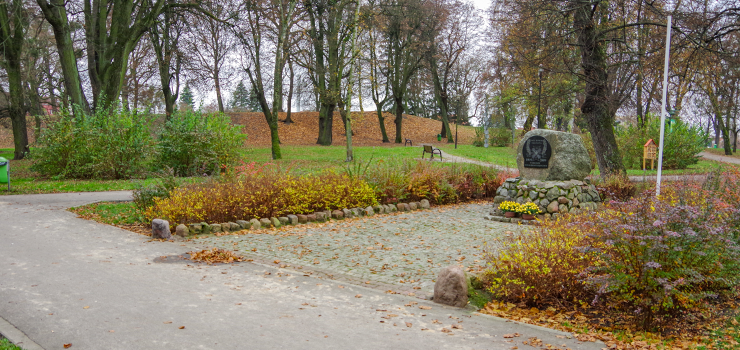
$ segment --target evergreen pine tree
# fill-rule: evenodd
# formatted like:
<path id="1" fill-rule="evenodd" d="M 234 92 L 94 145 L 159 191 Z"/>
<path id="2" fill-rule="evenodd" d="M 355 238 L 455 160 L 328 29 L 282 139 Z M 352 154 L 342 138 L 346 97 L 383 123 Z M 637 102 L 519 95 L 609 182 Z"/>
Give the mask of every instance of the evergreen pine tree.
<path id="1" fill-rule="evenodd" d="M 249 102 L 250 94 L 246 89 L 242 81 L 240 81 L 233 91 L 230 106 L 234 111 L 245 111 L 249 109 Z"/>
<path id="2" fill-rule="evenodd" d="M 257 96 L 256 90 L 253 86 L 250 92 L 249 97 L 247 103 L 247 107 L 250 111 L 255 112 L 261 112 L 262 110 L 259 100 Z"/>
<path id="3" fill-rule="evenodd" d="M 180 101 L 181 102 L 187 105 L 188 105 L 192 110 L 194 106 L 194 97 L 192 92 L 189 86 L 190 85 L 186 83 L 186 84 L 181 94 Z"/>

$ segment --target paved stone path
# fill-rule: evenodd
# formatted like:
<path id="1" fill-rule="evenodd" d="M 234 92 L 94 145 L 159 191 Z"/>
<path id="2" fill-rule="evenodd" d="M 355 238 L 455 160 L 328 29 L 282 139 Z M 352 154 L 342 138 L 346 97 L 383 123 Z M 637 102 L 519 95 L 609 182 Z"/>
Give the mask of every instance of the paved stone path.
<path id="1" fill-rule="evenodd" d="M 238 235 L 212 236 L 193 240 L 199 245 L 206 247 L 214 246 L 237 251 L 248 256 L 254 255 L 268 259 L 280 260 L 274 265 L 289 264 L 327 271 L 335 277 L 342 275 L 380 289 L 412 293 L 420 297 L 432 295 L 436 276 L 441 268 L 454 264 L 461 265 L 470 270 L 476 271 L 485 265 L 484 250 L 491 241 L 508 231 L 518 229 L 517 225 L 482 220 L 493 208 L 487 202 L 449 206 L 433 207 L 429 210 L 388 214 L 323 223 L 286 227 L 277 230 L 243 231 Z"/>
<path id="2" fill-rule="evenodd" d="M 404 295 L 393 295 L 360 285 L 316 278 L 298 266 L 282 268 L 273 263 L 263 265 L 257 261 L 225 265 L 203 265 L 176 258 L 201 243 L 151 241 L 148 237 L 80 218 L 63 208 L 99 201 L 131 200 L 130 192 L 0 196 L 0 333 L 30 349 L 62 349 L 64 344 L 72 344 L 70 349 L 218 349 L 486 349 L 503 350 L 520 347 L 531 337 L 538 337 L 543 343 L 576 350 L 594 350 L 604 348 L 600 343 L 582 343 L 564 333 L 490 317 L 476 315 L 469 310 L 448 307 Z M 463 222 L 444 217 L 454 211 L 442 208 L 414 214 L 444 221 L 451 234 L 431 236 L 425 242 L 433 239 L 456 241 L 451 237 L 474 229 Z M 399 221 L 397 232 L 407 234 L 400 222 L 407 214 L 356 220 L 355 224 L 371 231 L 383 225 L 382 220 Z M 420 256 L 408 242 L 404 248 L 400 239 L 390 252 Z M 306 225 L 306 242 L 309 233 L 331 231 L 332 225 Z M 426 233 L 417 228 L 409 233 L 423 238 Z M 508 340 L 503 335 L 517 332 L 522 336 Z M 271 235 L 242 236 L 254 240 Z M 376 239 L 356 242 L 374 245 Z M 464 215 L 464 206 L 457 210 Z"/>

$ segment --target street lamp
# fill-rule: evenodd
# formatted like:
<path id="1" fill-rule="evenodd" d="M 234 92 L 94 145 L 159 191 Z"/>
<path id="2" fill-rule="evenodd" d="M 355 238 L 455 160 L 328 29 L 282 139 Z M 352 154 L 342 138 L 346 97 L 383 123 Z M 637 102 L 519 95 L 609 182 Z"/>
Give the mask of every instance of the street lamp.
<path id="1" fill-rule="evenodd" d="M 539 78 L 539 85 L 538 102 L 537 123 L 537 128 L 539 129 L 543 129 L 545 125 L 544 121 L 541 115 L 541 105 L 542 83 L 542 77 L 543 69 L 541 68 L 540 67 L 538 72 Z"/>
<path id="2" fill-rule="evenodd" d="M 669 131 L 670 132 L 672 133 L 673 129 L 673 125 L 677 122 L 677 119 L 675 117 L 676 112 L 678 112 L 674 109 L 672 109 L 667 111 L 669 115 L 668 119 Z"/>

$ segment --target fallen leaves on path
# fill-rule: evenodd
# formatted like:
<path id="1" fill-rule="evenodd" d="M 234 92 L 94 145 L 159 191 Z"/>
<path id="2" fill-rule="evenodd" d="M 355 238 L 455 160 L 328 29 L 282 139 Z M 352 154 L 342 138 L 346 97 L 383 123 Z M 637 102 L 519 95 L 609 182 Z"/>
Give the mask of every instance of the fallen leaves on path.
<path id="1" fill-rule="evenodd" d="M 188 259 L 199 262 L 204 262 L 209 264 L 218 263 L 229 263 L 246 261 L 246 259 L 236 254 L 232 251 L 217 248 L 213 248 L 210 250 L 203 250 L 199 252 L 191 251 L 193 252 L 188 252 L 190 258 Z"/>

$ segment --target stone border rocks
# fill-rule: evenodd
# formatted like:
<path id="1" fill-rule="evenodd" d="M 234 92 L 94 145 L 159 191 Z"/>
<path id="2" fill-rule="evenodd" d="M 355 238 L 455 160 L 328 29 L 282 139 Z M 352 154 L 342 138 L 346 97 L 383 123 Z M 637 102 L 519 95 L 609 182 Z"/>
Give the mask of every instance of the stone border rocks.
<path id="1" fill-rule="evenodd" d="M 378 205 L 361 208 L 347 208 L 333 211 L 329 210 L 319 211 L 309 214 L 291 214 L 279 217 L 263 218 L 253 218 L 248 221 L 239 219 L 234 222 L 220 223 L 206 223 L 206 222 L 176 225 L 175 230 L 176 235 L 185 238 L 195 235 L 225 233 L 247 230 L 255 230 L 267 228 L 278 228 L 288 225 L 308 224 L 314 222 L 325 222 L 331 220 L 339 220 L 369 216 L 377 214 L 385 214 L 397 212 L 428 209 L 432 206 L 426 198 L 418 202 Z M 152 221 L 153 238 L 170 238 L 169 222 L 157 218 Z"/>

